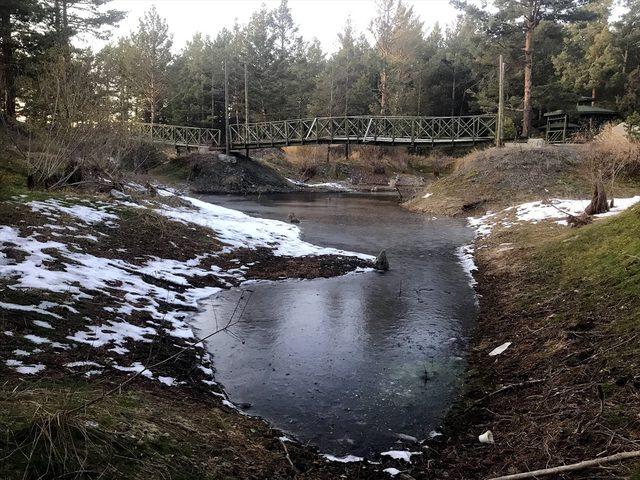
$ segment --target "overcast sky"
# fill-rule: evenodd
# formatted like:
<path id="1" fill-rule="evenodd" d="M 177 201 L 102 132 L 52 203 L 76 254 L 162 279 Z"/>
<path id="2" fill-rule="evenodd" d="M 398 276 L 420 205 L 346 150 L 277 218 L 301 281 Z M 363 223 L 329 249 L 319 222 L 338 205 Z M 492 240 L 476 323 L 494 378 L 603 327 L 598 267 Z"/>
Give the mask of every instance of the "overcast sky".
<path id="1" fill-rule="evenodd" d="M 174 51 L 180 50 L 196 31 L 212 36 L 225 27 L 231 27 L 236 19 L 242 24 L 247 22 L 252 12 L 258 10 L 264 2 L 270 9 L 279 5 L 279 0 L 113 0 L 109 6 L 128 12 L 127 17 L 113 33 L 112 39 L 127 35 L 131 31 L 136 28 L 140 16 L 154 4 L 160 15 L 167 19 L 170 29 L 174 36 Z M 289 5 L 296 23 L 305 39 L 310 40 L 314 37 L 319 39 L 325 52 L 334 52 L 337 48 L 337 33 L 341 31 L 345 23 L 347 16 L 351 16 L 356 31 L 367 33 L 370 22 L 376 11 L 376 6 L 374 0 L 289 0 Z M 437 22 L 444 26 L 452 23 L 456 17 L 456 11 L 447 0 L 405 0 L 421 18 L 427 31 Z M 92 41 L 92 48 L 103 46 Z"/>

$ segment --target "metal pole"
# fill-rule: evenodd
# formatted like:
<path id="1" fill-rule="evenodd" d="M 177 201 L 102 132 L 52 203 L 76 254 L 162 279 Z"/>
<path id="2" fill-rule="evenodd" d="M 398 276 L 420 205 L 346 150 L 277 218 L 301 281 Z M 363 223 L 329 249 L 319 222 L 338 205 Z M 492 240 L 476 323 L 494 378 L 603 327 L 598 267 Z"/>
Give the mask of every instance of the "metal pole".
<path id="1" fill-rule="evenodd" d="M 503 59 L 503 55 L 499 55 L 499 87 L 498 114 L 496 128 L 496 146 L 501 147 L 503 144 L 503 126 L 504 104 L 504 78 L 505 68 Z"/>
<path id="2" fill-rule="evenodd" d="M 216 124 L 215 108 L 216 104 L 215 105 L 214 86 L 214 75 L 213 64 L 212 62 L 211 69 L 211 128 L 215 128 Z"/>
<path id="3" fill-rule="evenodd" d="M 244 67 L 244 71 L 245 105 L 245 152 L 247 157 L 249 157 L 248 141 L 249 129 L 249 107 L 248 84 L 248 76 L 247 63 L 245 60 Z"/>
<path id="4" fill-rule="evenodd" d="M 225 132 L 225 152 L 228 156 L 230 152 L 229 124 L 229 112 L 228 89 L 228 76 L 227 63 L 225 59 L 224 64 L 224 96 L 225 110 L 224 114 Z"/>

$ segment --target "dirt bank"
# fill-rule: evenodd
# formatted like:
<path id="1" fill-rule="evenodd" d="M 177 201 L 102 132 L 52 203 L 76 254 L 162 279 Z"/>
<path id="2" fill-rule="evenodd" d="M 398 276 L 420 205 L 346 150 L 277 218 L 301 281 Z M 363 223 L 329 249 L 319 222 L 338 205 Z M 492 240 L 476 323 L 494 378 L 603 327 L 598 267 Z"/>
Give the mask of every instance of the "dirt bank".
<path id="1" fill-rule="evenodd" d="M 415 467 L 416 478 L 484 478 L 566 464 L 637 449 L 640 430 L 638 359 L 640 339 L 636 333 L 640 316 L 640 274 L 638 230 L 640 226 L 640 206 L 614 217 L 577 230 L 549 222 L 521 225 L 515 228 L 499 228 L 478 242 L 476 257 L 479 269 L 476 275 L 481 311 L 469 356 L 469 368 L 465 393 L 447 419 L 444 437 L 425 458 L 427 462 Z M 640 463 L 631 461 L 552 478 L 633 478 L 640 473 Z M 477 437 L 488 429 L 494 433 L 495 445 L 481 444 Z M 488 353 L 507 342 L 511 343 L 502 354 L 491 357 Z"/>
<path id="2" fill-rule="evenodd" d="M 640 339 L 636 333 L 640 316 L 640 240 L 640 206 L 636 206 L 608 218 L 597 218 L 592 225 L 573 230 L 562 223 L 567 210 L 577 213 L 589 202 L 557 201 L 560 210 L 544 202 L 551 197 L 589 198 L 590 183 L 580 162 L 581 147 L 545 148 L 529 150 L 490 150 L 473 154 L 461 162 L 451 176 L 437 181 L 407 206 L 428 213 L 464 215 L 492 210 L 480 220 L 472 222 L 481 234 L 475 245 L 476 275 L 480 314 L 468 357 L 469 365 L 463 394 L 446 419 L 442 437 L 433 440 L 415 466 L 408 471 L 414 478 L 488 478 L 573 463 L 637 449 L 640 430 L 640 381 L 637 373 Z M 640 463 L 633 460 L 548 478 L 636 478 L 640 473 Z M 637 178 L 626 178 L 618 190 L 637 195 L 640 191 Z M 482 444 L 477 437 L 490 429 L 496 444 Z M 633 205 L 639 197 L 621 202 Z M 489 355 L 500 346 L 503 353 Z"/>
<path id="3" fill-rule="evenodd" d="M 285 147 L 278 149 L 265 149 L 253 151 L 252 155 L 263 163 L 272 167 L 286 177 L 305 183 L 317 183 L 340 182 L 351 190 L 363 192 L 400 192 L 404 198 L 409 198 L 434 178 L 434 172 L 445 171 L 449 162 L 441 151 L 420 155 L 409 153 L 405 147 L 383 147 L 368 145 L 349 145 L 349 156 L 345 157 L 345 145 L 306 145 Z"/>
<path id="4" fill-rule="evenodd" d="M 246 157 L 240 154 L 235 154 L 228 156 L 216 153 L 193 154 L 171 160 L 152 171 L 152 175 L 161 179 L 180 183 L 197 193 L 279 193 L 300 190 L 300 188 L 290 182 L 274 169 L 258 161 Z"/>
<path id="5" fill-rule="evenodd" d="M 0 469 L 3 478 L 151 478 L 333 478 L 347 471 L 350 478 L 377 478 L 372 465 L 345 465 L 328 461 L 308 448 L 278 439 L 279 434 L 260 420 L 239 414 L 213 381 L 213 366 L 186 322 L 198 299 L 250 279 L 309 278 L 338 275 L 371 265 L 370 261 L 327 249 L 319 249 L 299 240 L 294 226 L 250 217 L 221 208 L 188 201 L 164 191 L 152 198 L 133 189 L 125 199 L 68 192 L 62 194 L 26 193 L 0 202 L 0 336 L 0 371 L 4 382 L 0 388 Z M 233 319 L 221 319 L 221 326 L 233 323 Z"/>
<path id="6" fill-rule="evenodd" d="M 516 146 L 498 149 L 494 148 L 473 152 L 456 161 L 451 174 L 445 176 L 430 184 L 424 191 L 405 203 L 406 207 L 414 211 L 438 215 L 467 216 L 533 200 L 541 200 L 545 198 L 588 198 L 591 193 L 591 185 L 585 152 L 591 146 L 561 146 L 529 147 Z M 621 196 L 631 195 L 636 191 L 637 181 L 627 182 L 623 180 L 618 183 L 617 194 Z"/>

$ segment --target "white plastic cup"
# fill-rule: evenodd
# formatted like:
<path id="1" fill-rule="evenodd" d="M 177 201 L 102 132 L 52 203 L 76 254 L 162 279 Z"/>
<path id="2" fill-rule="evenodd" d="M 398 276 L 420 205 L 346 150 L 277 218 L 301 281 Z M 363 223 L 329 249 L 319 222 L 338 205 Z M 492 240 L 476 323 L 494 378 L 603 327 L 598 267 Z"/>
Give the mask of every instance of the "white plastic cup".
<path id="1" fill-rule="evenodd" d="M 481 443 L 489 444 L 493 444 L 495 443 L 493 435 L 491 431 L 492 430 L 488 430 L 484 433 L 478 436 L 478 438 Z"/>

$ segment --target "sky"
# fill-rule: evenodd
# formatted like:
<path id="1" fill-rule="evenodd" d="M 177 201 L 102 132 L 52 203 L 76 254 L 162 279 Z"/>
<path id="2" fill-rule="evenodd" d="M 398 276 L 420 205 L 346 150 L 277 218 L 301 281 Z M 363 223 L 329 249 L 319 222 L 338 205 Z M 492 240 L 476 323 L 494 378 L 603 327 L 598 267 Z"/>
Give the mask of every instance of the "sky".
<path id="1" fill-rule="evenodd" d="M 197 32 L 212 36 L 225 27 L 232 27 L 236 19 L 241 25 L 248 21 L 253 11 L 259 10 L 263 3 L 269 8 L 274 8 L 279 4 L 279 0 L 113 0 L 109 5 L 114 8 L 128 12 L 127 18 L 112 32 L 111 40 L 126 35 L 137 27 L 139 17 L 153 5 L 167 21 L 174 38 L 174 52 L 179 51 L 192 36 Z M 367 34 L 370 22 L 376 12 L 376 3 L 372 0 L 289 0 L 289 4 L 294 20 L 299 27 L 299 31 L 307 41 L 315 37 L 320 41 L 325 52 L 332 53 L 337 50 L 337 35 L 343 28 L 347 17 L 350 16 L 356 32 Z M 453 23 L 456 17 L 456 11 L 447 0 L 406 0 L 422 20 L 427 31 L 437 22 L 444 26 Z M 90 46 L 97 49 L 103 45 L 92 40 Z"/>

